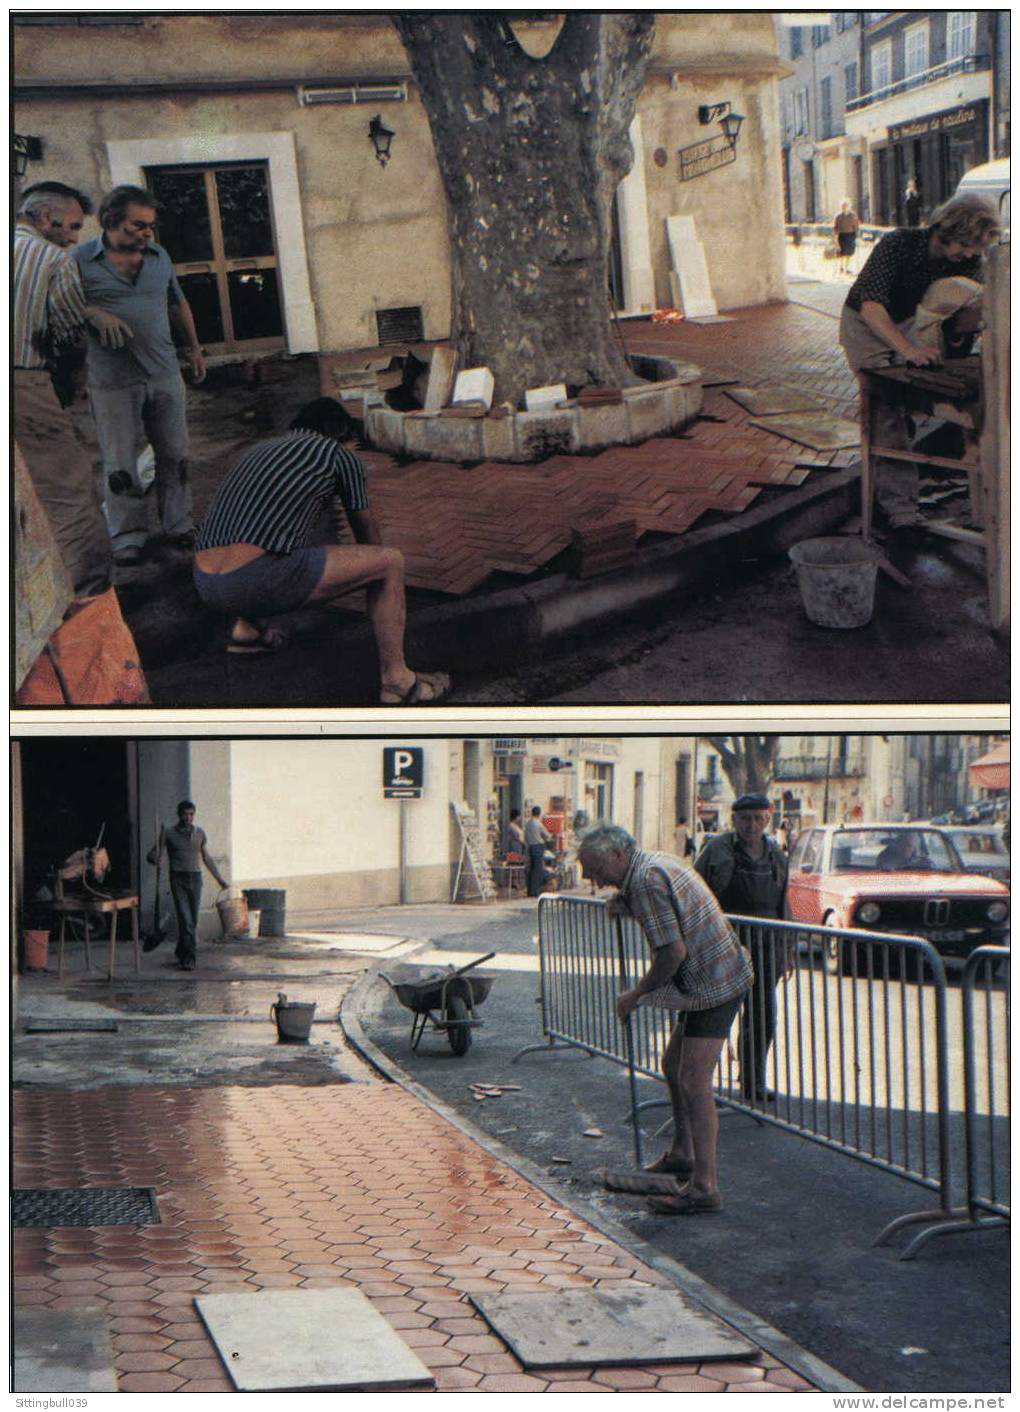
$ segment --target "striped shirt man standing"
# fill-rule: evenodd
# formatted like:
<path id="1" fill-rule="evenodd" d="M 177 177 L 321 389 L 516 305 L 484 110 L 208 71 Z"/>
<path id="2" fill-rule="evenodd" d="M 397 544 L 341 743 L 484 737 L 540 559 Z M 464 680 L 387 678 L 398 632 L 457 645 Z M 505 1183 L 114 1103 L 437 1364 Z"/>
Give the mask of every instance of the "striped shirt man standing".
<path id="1" fill-rule="evenodd" d="M 14 367 L 14 432 L 75 589 L 81 597 L 103 592 L 109 585 L 111 554 L 108 534 L 96 492 L 91 463 L 54 391 L 49 364 L 56 347 L 73 339 L 89 320 L 106 340 L 123 340 L 129 332 L 123 323 L 87 306 L 69 247 L 75 245 L 85 216 L 92 208 L 86 196 L 58 182 L 44 182 L 28 189 L 21 198 L 13 245 L 13 297 L 12 352 Z"/>

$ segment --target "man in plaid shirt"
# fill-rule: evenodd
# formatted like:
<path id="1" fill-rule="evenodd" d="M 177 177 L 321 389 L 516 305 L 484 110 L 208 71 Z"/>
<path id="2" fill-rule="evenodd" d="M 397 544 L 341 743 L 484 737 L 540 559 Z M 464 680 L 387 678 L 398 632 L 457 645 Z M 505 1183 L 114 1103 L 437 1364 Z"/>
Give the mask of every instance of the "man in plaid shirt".
<path id="1" fill-rule="evenodd" d="M 646 975 L 617 998 L 617 1014 L 622 1023 L 639 1004 L 658 1006 L 680 1013 L 661 1061 L 674 1115 L 673 1145 L 647 1172 L 655 1175 L 645 1189 L 667 1188 L 662 1195 L 649 1197 L 651 1208 L 665 1214 L 701 1214 L 721 1210 L 717 1171 L 718 1120 L 713 1093 L 713 1076 L 725 1040 L 753 981 L 753 967 L 711 891 L 694 871 L 669 854 L 641 851 L 630 834 L 615 825 L 600 825 L 583 835 L 578 854 L 583 876 L 599 886 L 613 885 L 619 890 L 610 907 L 639 923 L 653 953 Z M 642 1173 L 634 1189 L 647 1180 Z"/>

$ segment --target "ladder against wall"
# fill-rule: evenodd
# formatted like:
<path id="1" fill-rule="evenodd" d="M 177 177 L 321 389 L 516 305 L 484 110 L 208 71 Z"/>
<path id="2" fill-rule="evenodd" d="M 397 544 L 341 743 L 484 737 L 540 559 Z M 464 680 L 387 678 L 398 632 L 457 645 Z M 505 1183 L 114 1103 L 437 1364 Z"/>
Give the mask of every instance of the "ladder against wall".
<path id="1" fill-rule="evenodd" d="M 458 826 L 461 843 L 457 867 L 451 894 L 451 901 L 465 900 L 477 895 L 484 901 L 495 901 L 497 894 L 494 879 L 482 840 L 480 826 L 476 813 L 464 802 L 451 801 L 451 810 Z M 462 887 L 474 889 L 462 894 Z"/>

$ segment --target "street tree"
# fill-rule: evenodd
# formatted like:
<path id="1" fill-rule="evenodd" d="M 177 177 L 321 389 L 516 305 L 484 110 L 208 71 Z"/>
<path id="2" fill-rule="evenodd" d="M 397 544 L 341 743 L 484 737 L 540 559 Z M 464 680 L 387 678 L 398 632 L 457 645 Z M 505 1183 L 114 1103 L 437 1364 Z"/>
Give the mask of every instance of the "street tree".
<path id="1" fill-rule="evenodd" d="M 774 778 L 781 737 L 774 734 L 749 734 L 745 735 L 709 735 L 702 738 L 718 752 L 722 766 L 736 798 L 745 793 L 767 793 Z"/>
<path id="2" fill-rule="evenodd" d="M 642 86 L 654 29 L 654 14 L 567 12 L 551 49 L 540 59 L 526 52 L 510 20 L 496 12 L 398 12 L 393 15 L 427 114 L 447 202 L 452 278 L 452 337 L 460 367 L 489 366 L 495 378 L 495 400 L 517 403 L 529 387 L 565 382 L 569 387 L 616 386 L 639 381 L 628 367 L 613 325 L 608 286 L 612 202 L 616 187 L 634 160 L 628 131 Z"/>

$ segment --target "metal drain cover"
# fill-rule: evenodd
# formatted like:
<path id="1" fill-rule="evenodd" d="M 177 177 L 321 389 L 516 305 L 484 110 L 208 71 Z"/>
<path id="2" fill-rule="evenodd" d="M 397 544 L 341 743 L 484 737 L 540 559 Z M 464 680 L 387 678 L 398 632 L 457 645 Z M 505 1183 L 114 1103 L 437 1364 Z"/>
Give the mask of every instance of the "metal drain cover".
<path id="1" fill-rule="evenodd" d="M 13 1193 L 13 1227 L 94 1227 L 112 1225 L 136 1225 L 161 1223 L 154 1188 L 53 1189 L 16 1189 Z"/>

